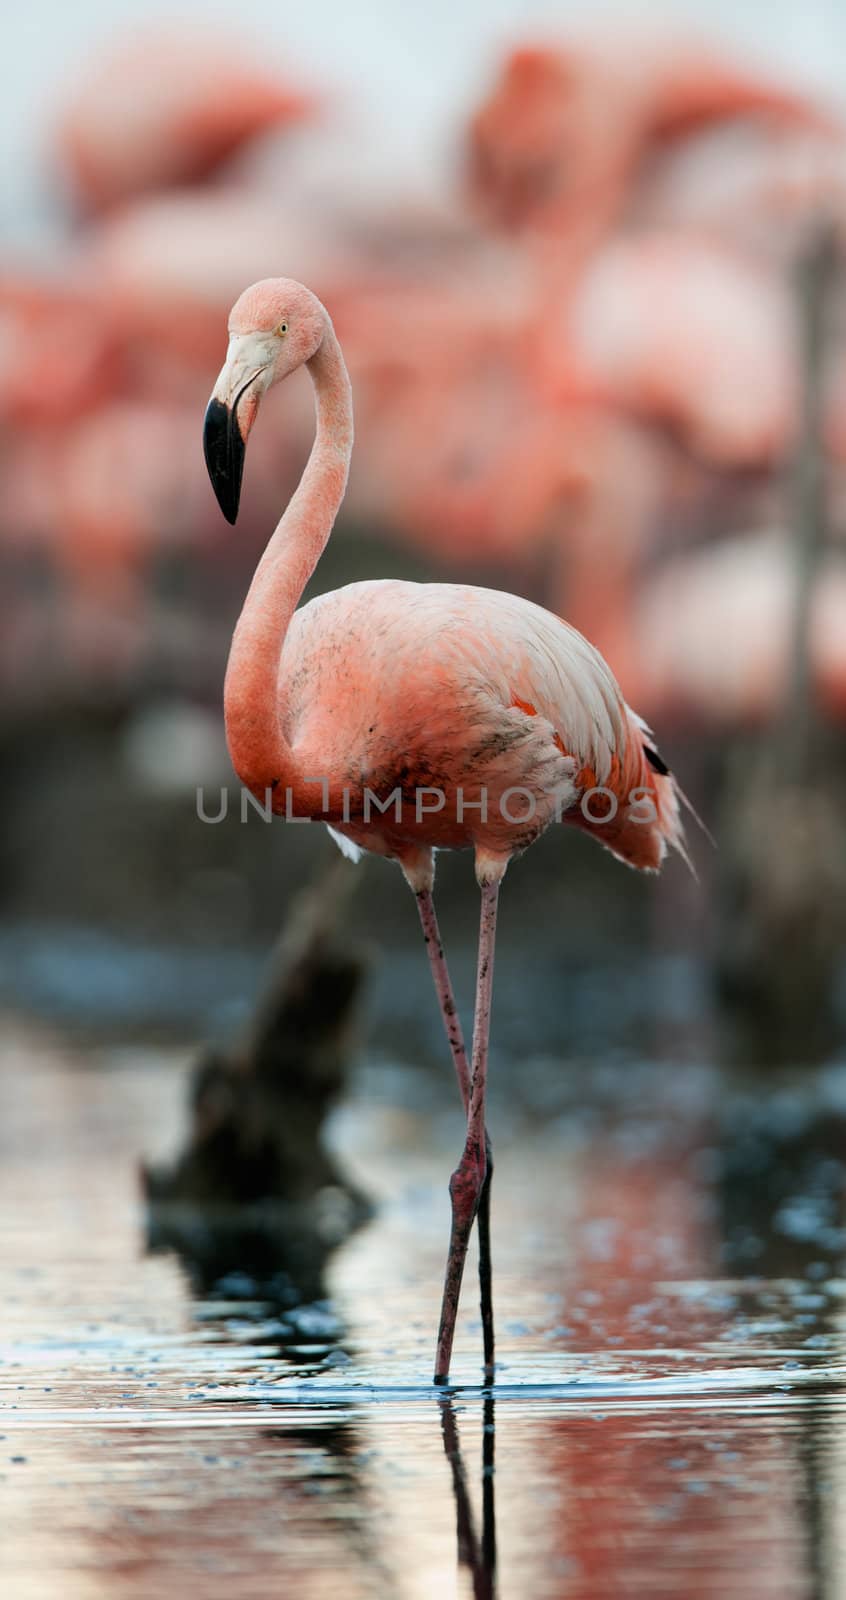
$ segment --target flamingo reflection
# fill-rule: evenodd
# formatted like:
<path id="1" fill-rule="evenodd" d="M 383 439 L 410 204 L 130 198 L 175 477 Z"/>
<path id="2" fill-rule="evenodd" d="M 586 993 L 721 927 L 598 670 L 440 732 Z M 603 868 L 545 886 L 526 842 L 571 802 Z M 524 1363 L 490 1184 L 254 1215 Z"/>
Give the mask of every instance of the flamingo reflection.
<path id="1" fill-rule="evenodd" d="M 466 1567 L 471 1575 L 474 1600 L 493 1600 L 496 1592 L 496 1547 L 494 1465 L 495 1442 L 494 1399 L 489 1393 L 483 1401 L 482 1486 L 482 1534 L 477 1536 L 473 1506 L 468 1489 L 467 1476 L 462 1456 L 455 1408 L 449 1395 L 439 1399 L 444 1450 L 451 1469 L 456 1512 L 457 1556 L 459 1567 Z"/>

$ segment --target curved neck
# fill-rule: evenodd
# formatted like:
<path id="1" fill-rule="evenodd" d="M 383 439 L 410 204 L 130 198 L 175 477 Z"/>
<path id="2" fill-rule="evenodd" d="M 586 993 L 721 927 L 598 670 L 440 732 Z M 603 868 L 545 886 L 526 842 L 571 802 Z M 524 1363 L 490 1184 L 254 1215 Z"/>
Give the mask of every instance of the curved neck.
<path id="1" fill-rule="evenodd" d="M 328 317 L 325 335 L 308 368 L 315 389 L 316 435 L 304 474 L 258 565 L 233 636 L 224 688 L 224 711 L 228 747 L 235 770 L 245 787 L 262 793 L 275 785 L 296 786 L 295 762 L 284 730 L 285 708 L 279 698 L 279 665 L 281 651 L 294 611 L 324 549 L 345 492 L 353 441 L 351 386 L 337 338 Z"/>

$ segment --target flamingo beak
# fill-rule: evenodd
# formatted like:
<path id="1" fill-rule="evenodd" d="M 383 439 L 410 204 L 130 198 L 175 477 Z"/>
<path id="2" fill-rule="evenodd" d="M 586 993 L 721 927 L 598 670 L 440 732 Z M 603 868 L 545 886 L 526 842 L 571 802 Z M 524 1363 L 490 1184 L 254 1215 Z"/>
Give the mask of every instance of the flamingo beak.
<path id="1" fill-rule="evenodd" d="M 264 373 L 264 367 L 254 367 L 245 378 L 243 361 L 238 361 L 231 365 L 227 363 L 220 375 L 205 413 L 203 439 L 205 460 L 210 480 L 221 510 L 229 523 L 235 525 L 238 513 L 247 439 L 255 418 L 263 385 L 255 383 Z"/>
<path id="2" fill-rule="evenodd" d="M 229 406 L 212 396 L 205 414 L 203 436 L 205 461 L 210 480 L 220 508 L 228 522 L 234 526 L 238 514 L 245 453 L 245 442 L 238 427 L 236 406 Z"/>

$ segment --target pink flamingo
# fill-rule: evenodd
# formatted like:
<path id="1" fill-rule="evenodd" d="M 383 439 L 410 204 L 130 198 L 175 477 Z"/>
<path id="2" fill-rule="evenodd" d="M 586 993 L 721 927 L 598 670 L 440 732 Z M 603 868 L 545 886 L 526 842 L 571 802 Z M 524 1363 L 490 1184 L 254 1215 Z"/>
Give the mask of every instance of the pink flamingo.
<path id="1" fill-rule="evenodd" d="M 560 234 L 600 237 L 617 217 L 629 191 L 649 159 L 695 132 L 731 121 L 759 122 L 769 128 L 835 133 L 836 121 L 802 94 L 755 75 L 696 42 L 669 36 L 644 39 L 642 27 L 635 38 L 626 28 L 555 45 L 522 44 L 506 57 L 497 82 L 472 117 L 469 130 L 469 190 L 487 214 L 511 230 L 527 226 Z"/>
<path id="2" fill-rule="evenodd" d="M 224 690 L 226 732 L 233 765 L 245 787 L 279 813 L 325 821 L 346 854 L 367 850 L 397 861 L 414 893 L 467 1120 L 464 1150 L 450 1183 L 453 1218 L 433 1379 L 442 1385 L 448 1378 L 458 1301 L 470 1231 L 478 1216 L 485 1381 L 494 1379 L 489 1217 L 491 1157 L 485 1124 L 486 1077 L 499 887 L 509 862 L 557 819 L 580 825 L 631 865 L 656 871 L 669 844 L 684 852 L 677 787 L 599 654 L 575 630 L 538 606 L 507 593 L 460 585 L 375 581 L 352 584 L 295 609 L 328 539 L 345 492 L 353 442 L 352 391 L 339 344 L 326 309 L 308 289 L 290 279 L 271 279 L 245 290 L 230 313 L 228 354 L 207 409 L 204 433 L 206 462 L 222 512 L 232 524 L 237 516 L 246 443 L 264 392 L 305 364 L 315 388 L 317 432 L 305 472 L 259 563 L 233 637 Z M 468 1063 L 432 896 L 435 848 L 474 848 L 481 912 L 472 1058 Z"/>
<path id="3" fill-rule="evenodd" d="M 788 701 L 795 594 L 794 558 L 788 535 L 758 532 L 721 541 L 678 557 L 651 571 L 648 589 L 632 589 L 621 646 L 630 662 L 640 701 L 675 722 L 707 724 L 719 727 L 763 725 L 773 720 Z M 846 613 L 846 565 L 839 551 L 830 550 L 823 556 L 812 595 L 809 665 L 814 698 L 824 714 L 838 720 L 846 714 L 846 638 L 842 622 Z"/>
<path id="4" fill-rule="evenodd" d="M 794 260 L 803 240 L 819 214 L 838 219 L 842 229 L 846 202 L 843 135 L 834 130 L 783 128 L 734 121 L 712 127 L 665 149 L 653 160 L 638 182 L 627 213 L 627 225 L 677 229 L 730 246 L 752 259 L 775 264 L 783 271 Z"/>
<path id="5" fill-rule="evenodd" d="M 791 302 L 785 286 L 771 269 L 704 240 L 671 231 L 652 231 L 617 238 L 596 255 L 572 297 L 557 305 L 547 299 L 545 317 L 537 319 L 537 379 L 546 394 L 565 398 L 574 384 L 577 393 L 587 390 L 636 414 L 669 424 L 697 456 L 725 468 L 761 467 L 779 460 L 791 444 L 797 403 Z"/>
<path id="6" fill-rule="evenodd" d="M 266 131 L 298 123 L 315 111 L 314 98 L 280 78 L 272 67 L 240 50 L 238 38 L 170 25 L 135 34 L 91 60 L 69 97 L 56 132 L 59 155 L 86 210 L 100 212 L 121 204 L 137 194 L 206 179 L 237 152 Z"/>
<path id="7" fill-rule="evenodd" d="M 76 288 L 68 262 L 63 263 L 64 281 L 4 272 L 0 276 L 0 418 L 5 426 L 26 427 L 47 423 L 66 424 L 113 394 L 123 376 L 122 355 L 112 320 L 104 315 L 102 302 L 87 290 Z M 38 378 L 35 366 L 51 351 L 51 382 L 46 384 Z"/>

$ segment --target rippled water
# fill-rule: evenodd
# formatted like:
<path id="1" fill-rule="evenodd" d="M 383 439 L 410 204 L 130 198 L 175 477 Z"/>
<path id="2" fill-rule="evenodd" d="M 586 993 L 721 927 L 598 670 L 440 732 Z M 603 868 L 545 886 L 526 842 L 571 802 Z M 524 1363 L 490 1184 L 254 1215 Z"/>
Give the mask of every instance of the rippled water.
<path id="1" fill-rule="evenodd" d="M 4 1033 L 0 1143 L 2 1358 L 0 1593 L 16 1600 L 195 1593 L 210 1597 L 431 1597 L 451 1594 L 608 1600 L 621 1596 L 779 1600 L 842 1593 L 846 1280 L 842 1280 L 838 1159 L 830 1149 L 840 1075 L 777 1093 L 768 1125 L 755 1118 L 755 1095 L 741 1095 L 727 1119 L 719 1080 L 699 1069 L 606 1073 L 594 1101 L 529 1116 L 494 1107 L 497 1154 L 494 1213 L 499 1370 L 493 1399 L 478 1389 L 480 1335 L 471 1283 L 460 1325 L 452 1391 L 438 1396 L 428 1384 L 449 1210 L 445 1185 L 461 1132 L 447 1097 L 415 1084 L 399 1101 L 389 1069 L 364 1071 L 332 1137 L 378 1205 L 373 1220 L 331 1258 L 322 1297 L 306 1305 L 236 1272 L 198 1299 L 175 1256 L 146 1254 L 136 1178 L 137 1160 L 174 1143 L 185 1088 L 182 1053 L 71 1049 L 59 1038 L 19 1026 Z"/>

